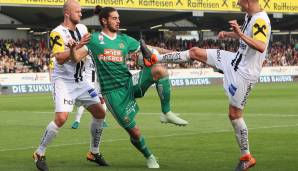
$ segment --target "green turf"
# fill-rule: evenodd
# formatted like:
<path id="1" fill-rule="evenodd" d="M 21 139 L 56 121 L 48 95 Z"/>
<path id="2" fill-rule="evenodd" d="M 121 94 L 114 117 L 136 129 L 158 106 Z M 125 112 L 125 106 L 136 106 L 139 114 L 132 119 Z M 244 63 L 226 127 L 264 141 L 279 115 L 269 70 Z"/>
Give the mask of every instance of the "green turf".
<path id="1" fill-rule="evenodd" d="M 150 148 L 159 159 L 161 170 L 176 171 L 186 170 L 201 171 L 231 171 L 237 163 L 239 152 L 231 126 L 227 116 L 227 99 L 221 86 L 204 86 L 200 87 L 173 88 L 172 102 L 174 111 L 180 113 L 182 117 L 191 122 L 187 127 L 181 127 L 159 123 L 159 113 L 160 109 L 158 97 L 154 89 L 150 89 L 145 98 L 138 100 L 141 110 L 137 117 L 137 121 Z M 282 84 L 258 84 L 251 94 L 245 112 L 245 119 L 249 128 L 249 134 L 251 151 L 257 159 L 257 166 L 251 170 L 268 171 L 298 171 L 298 88 L 298 83 L 284 83 Z M 0 171 L 7 171 L 36 170 L 31 157 L 32 153 L 38 145 L 42 134 L 46 126 L 53 117 L 53 106 L 51 94 L 35 94 L 33 95 L 18 95 L 0 96 Z M 90 116 L 86 111 L 80 127 L 77 131 L 70 128 L 74 115 L 70 115 L 69 120 L 48 149 L 47 154 L 48 163 L 51 171 L 106 170 L 110 171 L 115 170 L 136 171 L 147 170 L 144 159 L 141 154 L 137 152 L 129 142 L 127 134 L 119 127 L 109 113 L 107 118 L 109 126 L 104 132 L 103 141 L 101 145 L 103 154 L 111 166 L 107 168 L 98 168 L 95 164 L 85 161 L 85 155 L 89 146 L 89 126 Z"/>

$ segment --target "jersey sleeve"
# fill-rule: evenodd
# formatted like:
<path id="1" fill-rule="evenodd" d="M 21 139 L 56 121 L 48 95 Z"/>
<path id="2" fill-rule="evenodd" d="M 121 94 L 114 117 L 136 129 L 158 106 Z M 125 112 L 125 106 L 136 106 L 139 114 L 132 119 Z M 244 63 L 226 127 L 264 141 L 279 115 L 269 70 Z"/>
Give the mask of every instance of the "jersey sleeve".
<path id="1" fill-rule="evenodd" d="M 253 30 L 252 28 L 253 34 L 252 32 L 253 36 L 253 39 L 261 41 L 265 43 L 267 42 L 268 37 L 268 33 L 269 27 L 265 20 L 261 18 L 258 18 L 253 25 Z"/>
<path id="2" fill-rule="evenodd" d="M 60 33 L 55 31 L 52 31 L 50 35 L 50 45 L 52 52 L 52 54 L 55 54 L 60 52 L 64 52 L 65 48 L 64 41 Z"/>
<path id="3" fill-rule="evenodd" d="M 140 46 L 139 42 L 135 39 L 129 36 L 126 36 L 127 41 L 128 45 L 128 51 L 131 52 L 136 52 L 140 47 Z"/>
<path id="4" fill-rule="evenodd" d="M 52 57 L 50 57 L 49 62 L 49 67 L 52 71 L 54 68 L 54 58 Z"/>

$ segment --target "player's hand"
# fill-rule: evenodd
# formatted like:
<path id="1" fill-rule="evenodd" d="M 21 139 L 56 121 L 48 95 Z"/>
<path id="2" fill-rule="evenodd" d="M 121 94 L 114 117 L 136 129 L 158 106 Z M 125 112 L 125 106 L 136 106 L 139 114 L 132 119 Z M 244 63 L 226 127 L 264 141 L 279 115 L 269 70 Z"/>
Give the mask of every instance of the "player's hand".
<path id="1" fill-rule="evenodd" d="M 67 47 L 70 47 L 68 48 L 73 49 L 77 46 L 77 42 L 75 41 L 76 40 L 70 39 L 67 44 Z"/>
<path id="2" fill-rule="evenodd" d="M 235 33 L 239 36 L 241 36 L 241 34 L 243 34 L 241 31 L 240 27 L 237 22 L 236 20 L 230 20 L 229 23 L 232 28 L 234 33 Z"/>
<path id="3" fill-rule="evenodd" d="M 84 34 L 77 46 L 76 48 L 78 49 L 89 43 L 91 36 L 91 34 L 89 33 L 85 33 L 87 34 Z"/>
<path id="4" fill-rule="evenodd" d="M 224 39 L 226 36 L 226 31 L 222 31 L 218 33 L 218 39 Z"/>

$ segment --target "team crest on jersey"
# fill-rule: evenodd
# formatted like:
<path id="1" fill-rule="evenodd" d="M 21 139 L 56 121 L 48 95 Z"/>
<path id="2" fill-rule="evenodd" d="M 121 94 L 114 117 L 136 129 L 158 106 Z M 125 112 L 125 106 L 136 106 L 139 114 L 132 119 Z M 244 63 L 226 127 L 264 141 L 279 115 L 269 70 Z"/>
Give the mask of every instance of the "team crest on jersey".
<path id="1" fill-rule="evenodd" d="M 104 38 L 102 34 L 100 34 L 98 35 L 98 39 L 100 43 L 100 44 L 104 44 Z"/>
<path id="2" fill-rule="evenodd" d="M 123 49 L 125 47 L 124 43 L 120 42 L 122 43 L 119 43 L 119 48 Z"/>

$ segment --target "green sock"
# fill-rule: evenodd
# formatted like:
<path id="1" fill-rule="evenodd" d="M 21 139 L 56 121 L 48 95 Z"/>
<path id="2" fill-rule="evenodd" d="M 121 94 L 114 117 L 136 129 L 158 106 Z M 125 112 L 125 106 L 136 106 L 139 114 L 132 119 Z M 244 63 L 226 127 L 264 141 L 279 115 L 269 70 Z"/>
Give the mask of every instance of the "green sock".
<path id="1" fill-rule="evenodd" d="M 130 138 L 132 144 L 147 158 L 152 154 L 147 147 L 145 143 L 145 141 L 144 137 L 140 137 L 142 138 L 135 140 L 137 139 L 133 139 L 131 136 L 131 140 Z"/>
<path id="2" fill-rule="evenodd" d="M 166 113 L 170 111 L 170 100 L 171 90 L 171 86 L 170 81 L 168 76 L 167 76 L 163 78 L 158 80 L 156 83 L 156 88 L 160 98 L 162 111 L 164 113 Z"/>

